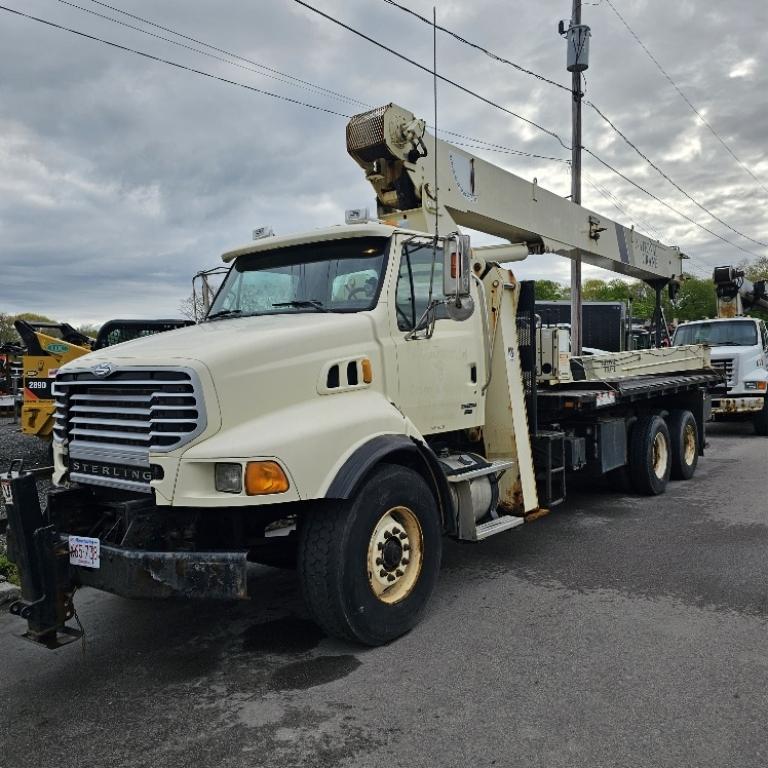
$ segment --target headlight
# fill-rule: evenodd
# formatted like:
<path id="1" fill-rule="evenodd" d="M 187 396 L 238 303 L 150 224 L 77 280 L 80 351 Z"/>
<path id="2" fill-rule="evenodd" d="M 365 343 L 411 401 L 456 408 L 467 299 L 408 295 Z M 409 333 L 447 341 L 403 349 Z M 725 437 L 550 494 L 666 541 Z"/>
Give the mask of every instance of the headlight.
<path id="1" fill-rule="evenodd" d="M 744 383 L 745 389 L 750 390 L 758 390 L 765 391 L 768 387 L 768 382 L 762 381 L 749 381 Z"/>
<path id="2" fill-rule="evenodd" d="M 215 487 L 217 491 L 231 493 L 241 493 L 242 489 L 242 475 L 243 477 L 242 465 L 238 463 L 216 463 L 215 468 Z"/>

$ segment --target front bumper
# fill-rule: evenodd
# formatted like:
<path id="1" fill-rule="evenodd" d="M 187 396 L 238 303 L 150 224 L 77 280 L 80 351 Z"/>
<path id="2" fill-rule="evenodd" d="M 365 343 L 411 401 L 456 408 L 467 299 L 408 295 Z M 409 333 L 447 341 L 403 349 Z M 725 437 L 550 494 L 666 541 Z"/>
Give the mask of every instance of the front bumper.
<path id="1" fill-rule="evenodd" d="M 50 516 L 50 503 L 45 515 L 41 512 L 34 475 L 24 475 L 14 478 L 3 478 L 8 522 L 8 543 L 9 557 L 19 569 L 23 598 L 11 605 L 10 612 L 26 620 L 28 625 L 27 638 L 53 649 L 78 636 L 79 632 L 66 625 L 75 616 L 72 597 L 79 586 L 90 586 L 127 597 L 138 598 L 165 598 L 178 595 L 190 598 L 247 599 L 247 552 L 148 551 L 102 544 L 99 569 L 70 565 L 68 536 L 59 530 L 57 521 Z"/>
<path id="2" fill-rule="evenodd" d="M 742 413 L 753 413 L 758 412 L 763 408 L 765 400 L 765 396 L 734 396 L 722 397 L 714 396 L 712 400 L 712 410 L 713 416 Z"/>
<path id="3" fill-rule="evenodd" d="M 89 586 L 129 598 L 165 598 L 174 596 L 215 599 L 247 599 L 247 561 L 245 552 L 154 552 L 101 545 L 101 562 L 98 570 L 70 565 L 70 574 L 73 582 L 78 586 Z"/>

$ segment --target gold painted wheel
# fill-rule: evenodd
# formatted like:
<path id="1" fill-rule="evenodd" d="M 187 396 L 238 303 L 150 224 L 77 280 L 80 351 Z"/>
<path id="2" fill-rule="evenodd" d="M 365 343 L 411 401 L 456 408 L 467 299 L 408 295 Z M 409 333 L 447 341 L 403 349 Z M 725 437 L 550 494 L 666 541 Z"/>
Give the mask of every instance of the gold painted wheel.
<path id="1" fill-rule="evenodd" d="M 416 514 L 409 508 L 404 506 L 398 506 L 390 509 L 382 515 L 374 528 L 369 541 L 367 562 L 369 584 L 373 593 L 378 600 L 387 604 L 393 604 L 404 600 L 412 591 L 418 580 L 422 565 L 424 553 L 424 545 L 422 529 Z"/>
<path id="2" fill-rule="evenodd" d="M 669 453 L 669 446 L 665 435 L 658 431 L 653 442 L 653 471 L 657 478 L 663 479 L 666 475 Z"/>
<path id="3" fill-rule="evenodd" d="M 683 437 L 683 455 L 684 461 L 687 466 L 693 465 L 697 452 L 697 448 L 696 431 L 695 427 L 692 423 L 688 423 L 685 427 Z"/>

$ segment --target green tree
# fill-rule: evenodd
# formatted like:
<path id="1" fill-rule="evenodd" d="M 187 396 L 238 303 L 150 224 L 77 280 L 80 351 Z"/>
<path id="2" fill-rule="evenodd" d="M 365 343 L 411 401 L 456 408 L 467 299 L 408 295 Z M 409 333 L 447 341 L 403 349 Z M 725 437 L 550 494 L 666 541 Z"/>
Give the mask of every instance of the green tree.
<path id="1" fill-rule="evenodd" d="M 89 324 L 84 324 L 76 327 L 76 329 L 78 332 L 95 339 L 98 334 L 101 325 Z"/>
<path id="2" fill-rule="evenodd" d="M 566 287 L 556 281 L 546 280 L 537 280 L 535 286 L 535 299 L 541 301 L 548 301 L 561 300 L 567 297 L 568 291 Z"/>
<path id="3" fill-rule="evenodd" d="M 768 280 L 768 254 L 757 258 L 755 261 L 751 262 L 744 261 L 739 264 L 739 268 L 743 269 L 748 280 L 753 282 L 761 280 Z"/>

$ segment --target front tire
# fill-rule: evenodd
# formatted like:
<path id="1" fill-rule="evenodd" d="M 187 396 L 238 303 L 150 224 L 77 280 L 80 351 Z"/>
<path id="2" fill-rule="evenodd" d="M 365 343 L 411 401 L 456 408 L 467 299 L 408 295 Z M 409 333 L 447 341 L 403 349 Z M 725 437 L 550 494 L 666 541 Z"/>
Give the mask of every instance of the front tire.
<path id="1" fill-rule="evenodd" d="M 678 410 L 672 412 L 668 420 L 668 428 L 670 433 L 672 458 L 671 467 L 671 479 L 676 480 L 688 480 L 692 478 L 696 470 L 699 452 L 698 447 L 698 430 L 695 418 L 689 410 Z"/>
<path id="2" fill-rule="evenodd" d="M 409 631 L 422 617 L 437 581 L 441 561 L 442 534 L 437 505 L 428 485 L 416 471 L 396 465 L 380 465 L 365 481 L 352 500 L 339 502 L 335 509 L 310 511 L 301 525 L 298 565 L 303 595 L 313 618 L 330 636 L 374 646 L 386 643 Z"/>
<path id="3" fill-rule="evenodd" d="M 636 493 L 647 495 L 659 495 L 665 491 L 671 470 L 671 447 L 669 430 L 663 418 L 657 415 L 639 417 L 633 427 L 630 439 L 629 454 L 629 470 L 633 488 Z"/>

